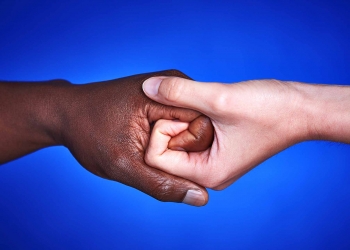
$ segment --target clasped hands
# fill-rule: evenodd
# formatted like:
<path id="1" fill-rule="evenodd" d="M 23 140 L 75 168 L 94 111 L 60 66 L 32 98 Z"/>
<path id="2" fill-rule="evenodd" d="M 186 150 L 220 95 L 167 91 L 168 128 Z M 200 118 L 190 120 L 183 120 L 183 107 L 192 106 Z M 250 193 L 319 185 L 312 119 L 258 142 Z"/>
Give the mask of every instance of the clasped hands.
<path id="1" fill-rule="evenodd" d="M 100 83 L 77 86 L 72 107 L 66 116 L 65 128 L 62 138 L 62 142 L 85 168 L 95 174 L 136 188 L 162 201 L 182 202 L 197 206 L 205 205 L 208 200 L 208 193 L 204 187 L 220 190 L 228 186 L 258 164 L 282 150 L 300 141 L 310 138 L 310 130 L 301 107 L 300 97 L 297 83 L 286 83 L 272 80 L 264 81 L 252 81 L 226 85 L 219 83 L 202 83 L 193 81 L 179 71 L 172 70 L 147 74 L 143 74 Z"/>
<path id="2" fill-rule="evenodd" d="M 0 122 L 0 164 L 7 162 L 45 147 L 59 145 L 67 147 L 80 164 L 89 171 L 104 178 L 117 181 L 133 187 L 162 201 L 182 202 L 197 206 L 205 205 L 209 199 L 206 187 L 218 190 L 225 188 L 251 169 L 274 154 L 300 141 L 311 139 L 321 139 L 320 135 L 339 135 L 323 139 L 342 141 L 345 133 L 331 133 L 324 117 L 318 112 L 311 112 L 314 96 L 322 97 L 325 101 L 319 103 L 322 110 L 325 105 L 336 110 L 343 106 L 338 103 L 348 97 L 343 88 L 335 87 L 330 91 L 326 88 L 314 88 L 300 83 L 271 80 L 250 81 L 232 84 L 194 82 L 178 70 L 170 70 L 133 76 L 107 81 L 80 85 L 76 85 L 64 80 L 26 83 L 14 82 L 1 82 L 0 114 L 2 118 Z M 334 105 L 330 106 L 328 92 L 339 98 L 332 101 Z M 333 121 L 328 114 L 327 119 L 332 123 L 340 120 L 335 115 Z M 324 124 L 326 129 L 316 128 L 314 124 Z M 343 107 L 345 115 L 348 109 Z"/>

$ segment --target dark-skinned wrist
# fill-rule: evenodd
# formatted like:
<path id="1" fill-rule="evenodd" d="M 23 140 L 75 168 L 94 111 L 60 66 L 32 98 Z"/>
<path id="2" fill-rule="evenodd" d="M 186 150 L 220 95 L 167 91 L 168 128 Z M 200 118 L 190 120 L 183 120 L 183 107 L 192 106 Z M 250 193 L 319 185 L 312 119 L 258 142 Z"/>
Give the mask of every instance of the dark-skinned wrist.
<path id="1" fill-rule="evenodd" d="M 2 139 L 0 143 L 0 163 L 4 163 L 45 147 L 56 145 L 60 145 L 60 138 L 62 123 L 61 118 L 64 113 L 67 98 L 71 84 L 64 80 L 54 80 L 43 82 L 0 82 L 0 93 L 1 97 L 0 104 L 0 114 L 2 118 L 0 122 L 0 135 Z"/>
<path id="2" fill-rule="evenodd" d="M 43 100 L 42 104 L 44 108 L 38 112 L 38 116 L 39 124 L 42 124 L 42 131 L 45 132 L 51 145 L 50 146 L 60 145 L 64 145 L 64 136 L 68 121 L 70 118 L 71 110 L 73 109 L 78 85 L 71 84 L 69 81 L 60 79 L 56 80 L 49 81 L 43 89 L 45 93 L 45 97 Z"/>

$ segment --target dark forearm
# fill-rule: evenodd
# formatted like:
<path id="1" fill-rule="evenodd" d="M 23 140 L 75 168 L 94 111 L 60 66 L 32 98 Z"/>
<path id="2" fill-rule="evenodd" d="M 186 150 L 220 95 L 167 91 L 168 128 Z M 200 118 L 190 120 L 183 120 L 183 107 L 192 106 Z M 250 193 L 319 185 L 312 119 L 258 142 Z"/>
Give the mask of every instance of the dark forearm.
<path id="1" fill-rule="evenodd" d="M 61 119 L 67 99 L 67 93 L 70 83 L 63 80 L 53 80 L 55 81 L 39 82 L 0 82 L 0 164 L 14 159 L 48 146 L 56 145 L 60 144 L 60 135 Z"/>

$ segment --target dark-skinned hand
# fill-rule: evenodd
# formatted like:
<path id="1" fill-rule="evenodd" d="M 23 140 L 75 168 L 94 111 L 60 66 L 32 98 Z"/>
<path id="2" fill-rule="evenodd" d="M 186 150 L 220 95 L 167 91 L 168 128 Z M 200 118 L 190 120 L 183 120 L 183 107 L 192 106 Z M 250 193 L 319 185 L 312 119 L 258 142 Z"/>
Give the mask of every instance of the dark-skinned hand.
<path id="1" fill-rule="evenodd" d="M 0 103 L 2 108 L 0 115 L 13 122 L 0 121 L 0 136 L 6 139 L 0 145 L 0 150 L 5 153 L 0 154 L 0 163 L 8 161 L 47 146 L 56 145 L 62 145 L 66 146 L 83 167 L 95 174 L 104 178 L 120 182 L 137 189 L 161 201 L 183 202 L 189 204 L 198 206 L 205 205 L 208 200 L 207 191 L 201 186 L 187 180 L 171 175 L 149 166 L 144 161 L 144 154 L 148 144 L 153 124 L 160 119 L 178 120 L 190 123 L 189 129 L 174 137 L 169 144 L 170 149 L 182 149 L 188 151 L 203 151 L 211 145 L 213 138 L 213 128 L 209 119 L 196 111 L 163 105 L 155 102 L 145 96 L 142 90 L 142 83 L 147 79 L 154 76 L 175 76 L 185 78 L 189 78 L 179 71 L 171 70 L 137 75 L 108 81 L 79 85 L 73 85 L 63 81 L 53 81 L 47 84 L 41 83 L 34 83 L 30 86 L 19 83 L 14 91 L 12 84 L 2 83 L 0 87 L 3 91 L 2 100 L 17 97 L 17 104 L 9 104 L 5 101 Z M 10 114 L 26 110 L 23 114 L 22 120 L 28 115 L 28 121 L 21 121 Z M 28 101 L 25 96 L 35 96 L 36 100 Z M 7 132 L 2 135 L 1 130 Z"/>

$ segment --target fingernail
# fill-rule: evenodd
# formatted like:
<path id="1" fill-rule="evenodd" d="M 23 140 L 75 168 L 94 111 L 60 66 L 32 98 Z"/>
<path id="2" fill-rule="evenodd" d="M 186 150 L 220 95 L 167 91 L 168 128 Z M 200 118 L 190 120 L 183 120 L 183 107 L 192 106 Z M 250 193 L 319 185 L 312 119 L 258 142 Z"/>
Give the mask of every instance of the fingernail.
<path id="1" fill-rule="evenodd" d="M 206 204 L 205 199 L 202 193 L 202 192 L 195 190 L 188 190 L 185 197 L 183 201 L 183 203 L 190 205 L 197 206 L 202 206 Z"/>
<path id="2" fill-rule="evenodd" d="M 158 77 L 152 77 L 143 82 L 143 90 L 147 95 L 152 96 L 156 96 L 158 94 L 158 90 L 159 86 L 163 79 Z"/>
<path id="3" fill-rule="evenodd" d="M 172 148 L 171 149 L 171 150 L 180 151 L 187 151 L 183 148 L 179 147 L 174 147 Z"/>

